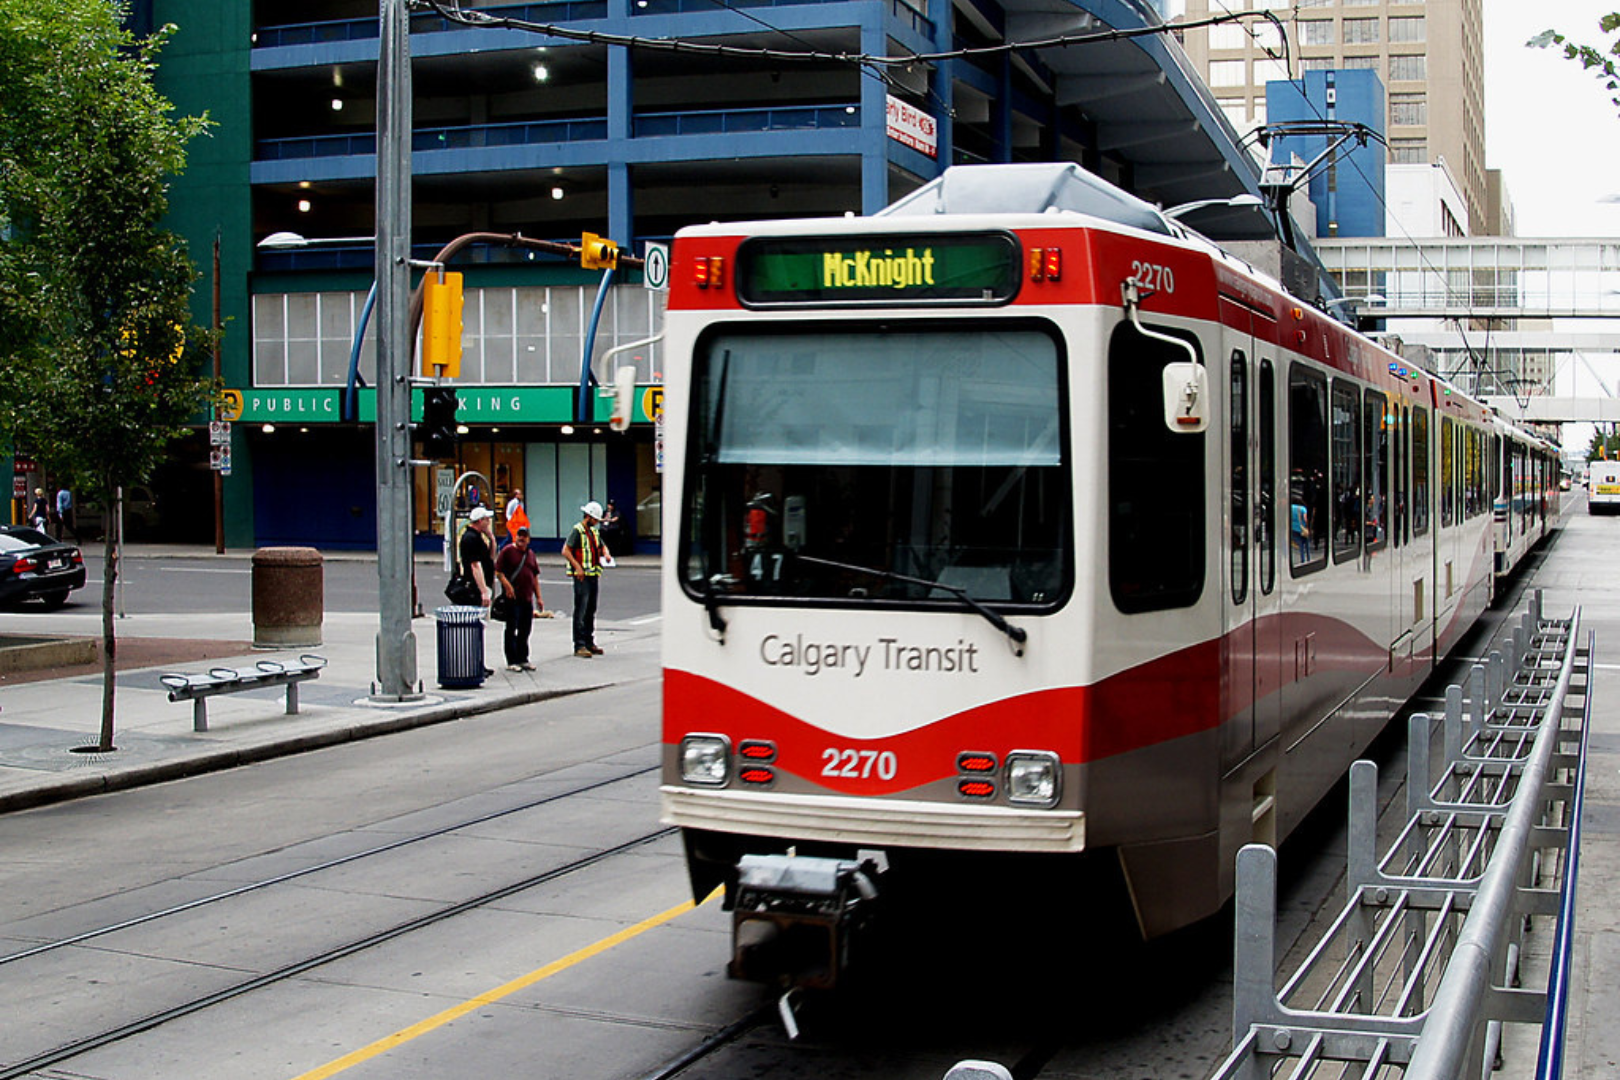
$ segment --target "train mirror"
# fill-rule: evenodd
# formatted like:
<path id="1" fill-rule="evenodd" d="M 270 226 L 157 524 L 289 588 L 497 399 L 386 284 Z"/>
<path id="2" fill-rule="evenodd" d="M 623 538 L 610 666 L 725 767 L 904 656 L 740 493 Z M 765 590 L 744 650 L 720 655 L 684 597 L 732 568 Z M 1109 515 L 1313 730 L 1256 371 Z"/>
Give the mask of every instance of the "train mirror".
<path id="1" fill-rule="evenodd" d="M 1207 404 L 1209 396 L 1207 369 L 1201 364 L 1189 362 L 1171 362 L 1163 367 L 1163 389 L 1165 422 L 1170 431 L 1178 433 L 1201 433 L 1207 429 Z"/>

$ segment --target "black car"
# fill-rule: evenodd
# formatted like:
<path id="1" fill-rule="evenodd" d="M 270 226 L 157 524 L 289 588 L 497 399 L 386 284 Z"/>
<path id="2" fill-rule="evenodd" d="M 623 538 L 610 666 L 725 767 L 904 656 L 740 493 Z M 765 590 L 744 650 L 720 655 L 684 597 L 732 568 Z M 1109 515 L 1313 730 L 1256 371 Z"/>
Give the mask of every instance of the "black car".
<path id="1" fill-rule="evenodd" d="M 11 605 L 32 598 L 40 598 L 47 608 L 57 608 L 65 602 L 71 590 L 83 587 L 86 582 L 86 572 L 82 555 L 77 546 L 55 540 L 43 532 L 28 526 L 0 526 L 0 604 Z"/>

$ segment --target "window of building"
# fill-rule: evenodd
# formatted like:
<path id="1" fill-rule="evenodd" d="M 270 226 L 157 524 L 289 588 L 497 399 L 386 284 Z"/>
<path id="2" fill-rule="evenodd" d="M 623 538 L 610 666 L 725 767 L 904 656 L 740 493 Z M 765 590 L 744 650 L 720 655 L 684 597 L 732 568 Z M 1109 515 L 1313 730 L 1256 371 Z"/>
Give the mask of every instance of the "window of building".
<path id="1" fill-rule="evenodd" d="M 1263 87 L 1266 82 L 1285 80 L 1291 78 L 1287 64 L 1280 59 L 1271 59 L 1256 60 L 1254 67 L 1255 74 L 1254 79 L 1256 84 Z"/>
<path id="2" fill-rule="evenodd" d="M 1390 124 L 1395 125 L 1426 125 L 1427 119 L 1426 97 L 1422 94 L 1391 94 L 1390 99 Z"/>
<path id="3" fill-rule="evenodd" d="M 1342 6 L 1349 7 L 1358 7 L 1375 6 L 1384 0 L 1342 0 Z"/>
<path id="4" fill-rule="evenodd" d="M 1332 70 L 1340 66 L 1333 57 L 1318 57 L 1316 58 L 1304 58 L 1299 61 L 1299 66 L 1302 71 L 1321 70 Z"/>
<path id="5" fill-rule="evenodd" d="M 1211 50 L 1239 50 L 1245 48 L 1250 37 L 1241 23 L 1224 23 L 1209 27 L 1209 46 Z"/>
<path id="6" fill-rule="evenodd" d="M 1426 140 L 1395 139 L 1390 141 L 1389 150 L 1389 159 L 1391 163 L 1400 164 L 1420 164 L 1428 162 Z"/>
<path id="7" fill-rule="evenodd" d="M 1346 56 L 1339 65 L 1342 69 L 1351 70 L 1371 70 L 1376 72 L 1381 70 L 1381 58 L 1377 56 Z"/>
<path id="8" fill-rule="evenodd" d="M 1299 23 L 1300 33 L 1300 43 L 1305 46 L 1334 44 L 1336 40 L 1335 31 L 1335 23 L 1331 20 L 1304 20 Z"/>
<path id="9" fill-rule="evenodd" d="M 1375 18 L 1355 18 L 1344 20 L 1344 43 L 1349 44 L 1365 44 L 1376 43 L 1380 40 L 1379 31 L 1379 20 Z"/>
<path id="10" fill-rule="evenodd" d="M 1414 17 L 1390 17 L 1389 22 L 1389 42 L 1396 43 L 1424 42 L 1426 38 L 1426 19 L 1422 16 Z"/>
<path id="11" fill-rule="evenodd" d="M 1246 62 L 1242 60 L 1216 60 L 1209 63 L 1209 86 L 1214 87 L 1226 87 L 1243 86 L 1247 84 Z"/>
<path id="12" fill-rule="evenodd" d="M 1290 566 L 1296 576 L 1317 570 L 1326 565 L 1330 525 L 1328 457 L 1328 400 L 1326 379 L 1319 373 L 1296 363 L 1289 371 L 1288 417 L 1289 447 L 1289 516 Z"/>
<path id="13" fill-rule="evenodd" d="M 1240 98 L 1228 99 L 1218 99 L 1218 105 L 1234 128 L 1243 131 L 1247 129 L 1249 122 L 1247 111 L 1246 99 Z"/>
<path id="14" fill-rule="evenodd" d="M 1389 81 L 1426 81 L 1426 56 L 1420 55 L 1392 55 L 1389 59 Z"/>

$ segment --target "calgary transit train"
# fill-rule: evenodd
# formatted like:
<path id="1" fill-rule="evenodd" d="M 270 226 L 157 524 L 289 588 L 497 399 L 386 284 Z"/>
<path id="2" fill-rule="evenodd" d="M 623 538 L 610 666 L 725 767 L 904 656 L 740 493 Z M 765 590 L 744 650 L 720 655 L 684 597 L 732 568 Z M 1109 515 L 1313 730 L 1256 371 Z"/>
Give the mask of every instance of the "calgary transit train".
<path id="1" fill-rule="evenodd" d="M 893 894 L 927 903 L 976 890 L 1014 891 L 1061 915 L 1079 910 L 1080 866 L 1107 871 L 1147 937 L 1208 917 L 1232 894 L 1234 853 L 1248 841 L 1280 841 L 1322 797 L 1490 601 L 1495 580 L 1557 521 L 1554 449 L 1321 312 L 1153 208 L 1072 165 L 958 166 L 875 217 L 703 225 L 675 238 L 665 341 L 667 558 L 664 573 L 663 820 L 682 828 L 695 895 L 724 884 L 735 915 L 732 974 L 823 986 L 834 980 L 864 909 Z M 803 947 L 766 959 L 773 941 L 809 934 Z"/>

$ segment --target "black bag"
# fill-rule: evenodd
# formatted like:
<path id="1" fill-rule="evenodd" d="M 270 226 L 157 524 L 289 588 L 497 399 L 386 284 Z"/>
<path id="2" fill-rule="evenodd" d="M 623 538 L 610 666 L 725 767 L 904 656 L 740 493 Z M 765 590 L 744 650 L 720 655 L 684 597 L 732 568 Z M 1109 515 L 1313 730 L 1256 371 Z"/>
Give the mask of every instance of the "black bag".
<path id="1" fill-rule="evenodd" d="M 495 621 L 502 622 L 508 621 L 513 613 L 514 599 L 503 594 L 495 597 L 492 602 L 490 610 L 490 618 Z"/>
<path id="2" fill-rule="evenodd" d="M 457 576 L 448 581 L 444 591 L 446 597 L 453 604 L 459 606 L 480 606 L 481 598 L 477 586 L 469 579 Z"/>

